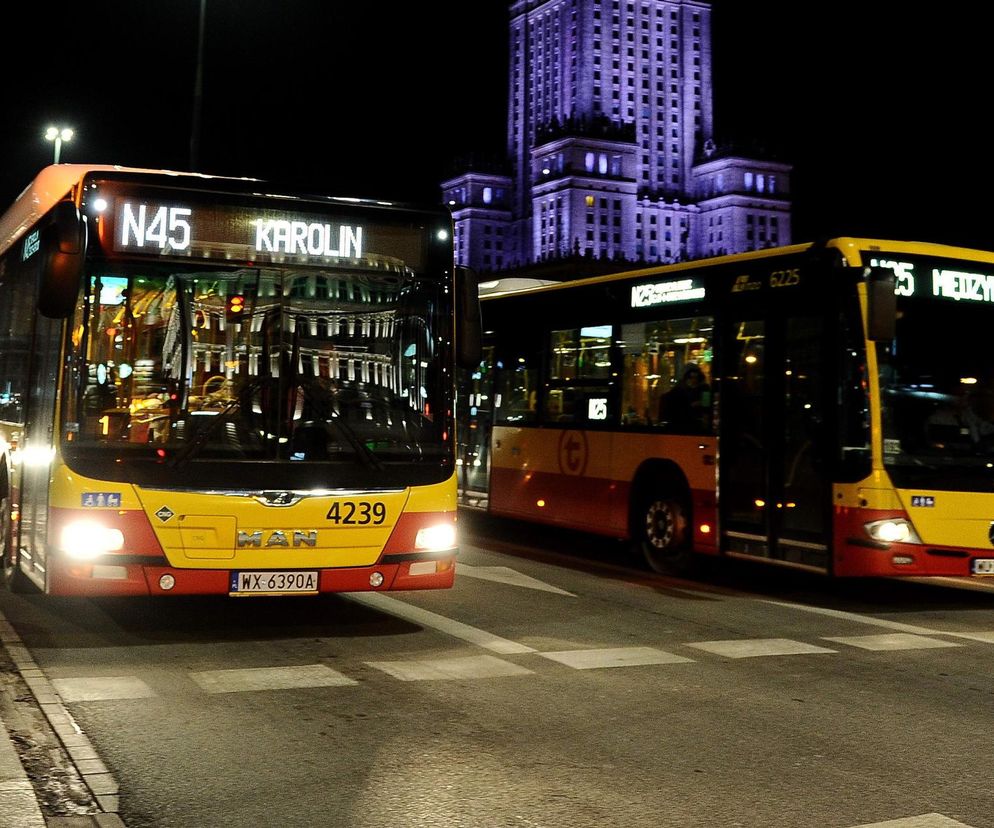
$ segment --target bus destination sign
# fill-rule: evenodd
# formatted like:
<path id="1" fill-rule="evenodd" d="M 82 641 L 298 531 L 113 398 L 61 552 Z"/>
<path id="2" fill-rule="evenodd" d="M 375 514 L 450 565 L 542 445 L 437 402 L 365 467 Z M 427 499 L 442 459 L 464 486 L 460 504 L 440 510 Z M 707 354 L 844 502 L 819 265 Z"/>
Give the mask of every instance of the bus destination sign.
<path id="1" fill-rule="evenodd" d="M 699 300 L 705 298 L 705 287 L 691 278 L 634 285 L 631 290 L 631 308 L 637 308 L 650 307 L 659 305 Z"/>
<path id="2" fill-rule="evenodd" d="M 895 293 L 902 297 L 936 298 L 958 301 L 994 303 L 994 265 L 971 261 L 931 258 L 898 254 L 882 253 L 867 258 L 868 265 L 893 269 L 896 275 Z"/>
<path id="3" fill-rule="evenodd" d="M 100 239 L 115 252 L 259 262 L 311 264 L 370 264 L 390 261 L 418 269 L 424 265 L 424 229 L 413 225 L 388 224 L 337 215 L 326 215 L 217 203 L 185 203 L 135 195 L 107 200 L 112 207 L 101 212 Z"/>

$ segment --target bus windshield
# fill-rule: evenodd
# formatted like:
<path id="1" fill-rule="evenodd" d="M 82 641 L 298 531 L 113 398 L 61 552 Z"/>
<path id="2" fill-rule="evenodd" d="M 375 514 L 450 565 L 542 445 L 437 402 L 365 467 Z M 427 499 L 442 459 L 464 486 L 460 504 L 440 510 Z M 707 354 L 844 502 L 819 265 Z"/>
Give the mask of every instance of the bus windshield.
<path id="1" fill-rule="evenodd" d="M 449 415 L 452 405 L 445 387 L 449 324 L 441 313 L 443 283 L 422 278 L 406 268 L 338 270 L 262 268 L 231 269 L 94 263 L 70 329 L 69 370 L 65 371 L 62 453 L 69 467 L 87 476 L 166 487 L 195 485 L 202 488 L 392 488 L 444 480 L 452 473 Z"/>
<path id="2" fill-rule="evenodd" d="M 990 305 L 982 302 L 957 301 L 925 296 L 898 297 L 897 335 L 892 342 L 878 343 L 883 433 L 883 459 L 896 486 L 946 490 L 991 491 L 994 486 L 994 363 L 990 358 L 988 345 Z"/>

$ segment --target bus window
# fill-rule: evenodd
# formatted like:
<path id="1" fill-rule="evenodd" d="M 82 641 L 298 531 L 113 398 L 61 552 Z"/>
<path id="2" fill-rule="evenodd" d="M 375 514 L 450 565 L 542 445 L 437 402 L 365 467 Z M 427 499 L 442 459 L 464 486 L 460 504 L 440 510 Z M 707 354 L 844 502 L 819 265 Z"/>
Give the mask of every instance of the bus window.
<path id="1" fill-rule="evenodd" d="M 622 326 L 619 344 L 622 355 L 622 425 L 666 427 L 666 418 L 663 413 L 663 398 L 668 392 L 677 387 L 689 367 L 696 366 L 702 374 L 702 386 L 712 387 L 711 366 L 712 354 L 713 320 L 710 316 L 693 318 L 633 323 Z M 701 430 L 710 430 L 711 396 L 703 397 Z"/>
<path id="2" fill-rule="evenodd" d="M 495 406 L 495 418 L 497 422 L 513 424 L 536 421 L 537 380 L 537 360 L 522 355 L 502 360 L 498 359 L 496 363 L 497 372 Z"/>
<path id="3" fill-rule="evenodd" d="M 602 325 L 550 332 L 550 364 L 544 414 L 546 422 L 599 422 L 611 419 L 609 407 L 610 391 L 612 325 Z"/>

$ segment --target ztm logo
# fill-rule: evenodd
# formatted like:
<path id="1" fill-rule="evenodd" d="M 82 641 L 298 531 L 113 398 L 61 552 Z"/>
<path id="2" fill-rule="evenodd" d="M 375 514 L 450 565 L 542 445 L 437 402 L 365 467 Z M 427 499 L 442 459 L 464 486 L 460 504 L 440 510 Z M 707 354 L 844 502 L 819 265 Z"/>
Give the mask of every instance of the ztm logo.
<path id="1" fill-rule="evenodd" d="M 558 452 L 559 456 L 559 466 L 561 473 L 568 475 L 579 476 L 585 473 L 588 457 L 588 446 L 585 432 L 568 430 L 563 432 L 559 440 Z"/>

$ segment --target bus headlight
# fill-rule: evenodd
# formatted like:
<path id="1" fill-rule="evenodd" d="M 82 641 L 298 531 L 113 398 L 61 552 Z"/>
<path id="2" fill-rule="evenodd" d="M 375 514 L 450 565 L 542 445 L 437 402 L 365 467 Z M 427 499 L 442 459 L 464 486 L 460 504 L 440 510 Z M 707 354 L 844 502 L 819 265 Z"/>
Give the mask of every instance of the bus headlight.
<path id="1" fill-rule="evenodd" d="M 864 524 L 864 528 L 870 538 L 877 541 L 888 543 L 922 543 L 917 535 L 911 522 L 903 518 L 889 518 Z"/>
<path id="2" fill-rule="evenodd" d="M 415 540 L 415 549 L 429 551 L 440 551 L 456 548 L 456 530 L 453 523 L 444 523 L 418 530 Z"/>
<path id="3" fill-rule="evenodd" d="M 124 545 L 124 536 L 120 529 L 107 527 L 93 520 L 79 520 L 66 524 L 61 530 L 60 547 L 68 556 L 80 560 L 90 560 L 106 553 L 121 550 Z"/>

